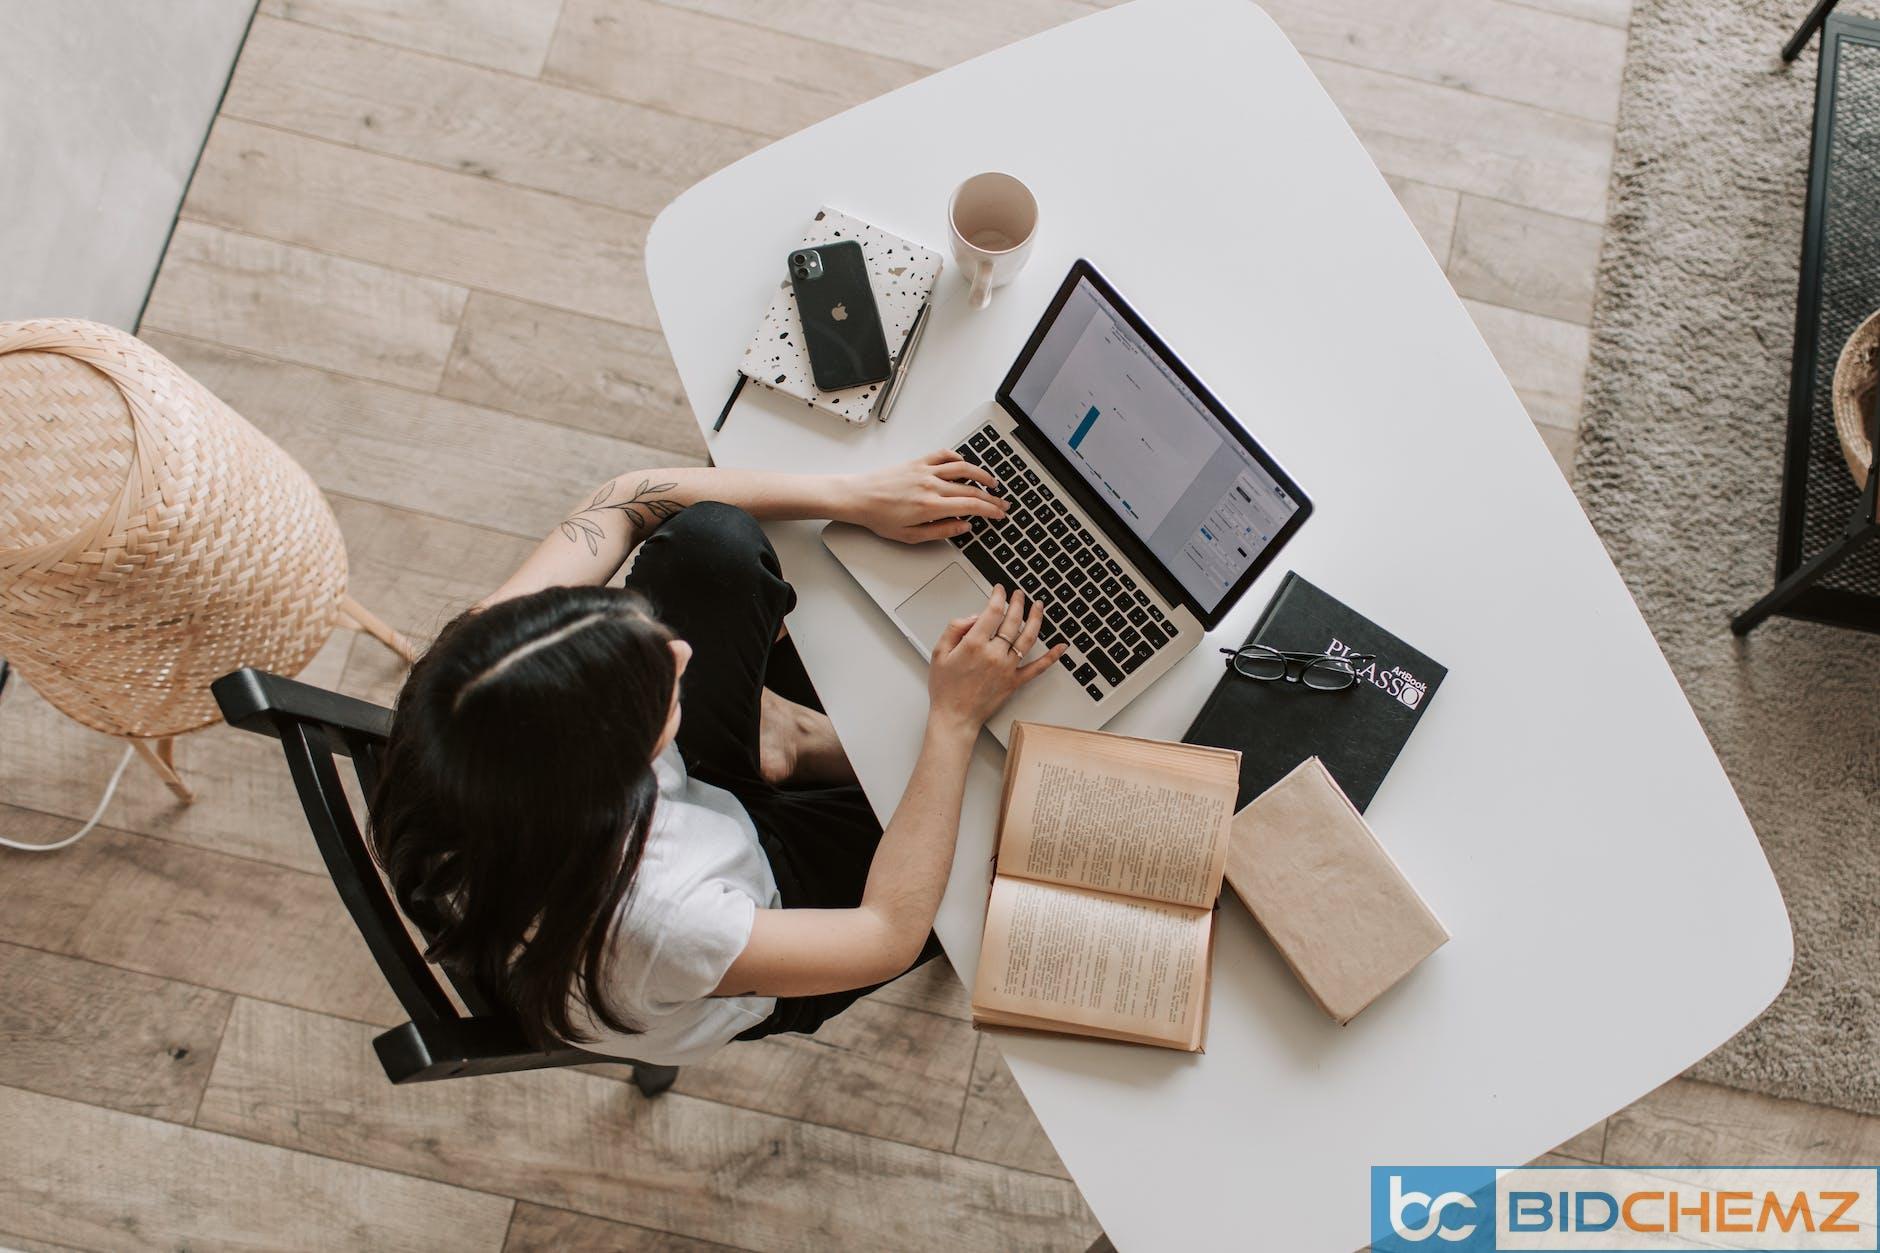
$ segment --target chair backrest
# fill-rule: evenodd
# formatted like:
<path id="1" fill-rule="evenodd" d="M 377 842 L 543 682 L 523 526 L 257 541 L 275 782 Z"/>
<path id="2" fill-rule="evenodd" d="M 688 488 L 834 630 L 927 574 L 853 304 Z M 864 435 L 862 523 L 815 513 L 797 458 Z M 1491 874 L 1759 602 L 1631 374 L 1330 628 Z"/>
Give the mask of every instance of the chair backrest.
<path id="1" fill-rule="evenodd" d="M 279 738 L 307 821 L 339 895 L 411 1021 L 374 1039 L 375 1049 L 389 1079 L 401 1083 L 597 1062 L 619 1063 L 624 1059 L 570 1048 L 543 1053 L 529 1043 L 516 1020 L 476 980 L 460 972 L 442 971 L 465 1009 L 459 1011 L 406 927 L 402 913 L 378 871 L 342 782 L 337 756 L 348 757 L 365 796 L 372 794 L 393 715 L 383 707 L 246 667 L 222 677 L 211 686 L 216 701 L 229 725 Z M 421 919 L 412 919 L 420 934 L 427 934 Z"/>

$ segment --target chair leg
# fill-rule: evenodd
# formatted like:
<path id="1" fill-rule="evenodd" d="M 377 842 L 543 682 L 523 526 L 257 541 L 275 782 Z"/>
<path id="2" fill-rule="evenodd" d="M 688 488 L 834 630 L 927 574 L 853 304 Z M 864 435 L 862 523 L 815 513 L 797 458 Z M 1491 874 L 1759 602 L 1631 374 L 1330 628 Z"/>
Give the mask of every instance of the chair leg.
<path id="1" fill-rule="evenodd" d="M 672 1088 L 680 1069 L 675 1066 L 657 1066 L 637 1062 L 633 1064 L 632 1083 L 646 1097 L 654 1097 Z"/>
<path id="2" fill-rule="evenodd" d="M 1850 528 L 1840 539 L 1800 566 L 1751 607 L 1731 620 L 1731 630 L 1738 636 L 1745 635 L 1773 614 L 1782 610 L 1865 542 L 1880 533 L 1880 524 L 1868 523 Z"/>
<path id="3" fill-rule="evenodd" d="M 173 757 L 174 737 L 165 737 L 153 742 L 145 739 L 129 739 L 128 742 L 136 752 L 152 769 L 176 797 L 185 804 L 193 803 L 195 796 L 193 792 L 183 781 L 174 766 Z"/>
<path id="4" fill-rule="evenodd" d="M 1828 14 L 1835 6 L 1838 0 L 1818 0 L 1795 33 L 1783 47 L 1781 55 L 1784 62 L 1793 62 L 1825 20 Z"/>
<path id="5" fill-rule="evenodd" d="M 409 640 L 369 611 L 349 594 L 342 596 L 339 607 L 341 614 L 352 625 L 379 640 L 408 664 L 415 662 L 416 652 Z"/>

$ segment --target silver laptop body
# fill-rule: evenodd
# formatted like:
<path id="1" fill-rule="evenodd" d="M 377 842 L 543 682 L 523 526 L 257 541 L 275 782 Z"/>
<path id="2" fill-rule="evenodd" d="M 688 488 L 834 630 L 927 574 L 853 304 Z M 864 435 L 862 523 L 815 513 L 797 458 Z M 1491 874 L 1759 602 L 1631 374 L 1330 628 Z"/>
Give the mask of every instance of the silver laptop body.
<path id="1" fill-rule="evenodd" d="M 1070 648 L 1049 671 L 1021 689 L 987 726 L 1003 744 L 1017 719 L 1098 729 L 1194 648 L 1308 515 L 1311 503 L 1084 260 L 1075 265 L 992 402 L 969 415 L 946 443 L 999 477 L 1010 511 L 1003 521 L 974 518 L 972 532 L 952 540 L 905 546 L 849 524 L 830 523 L 821 534 L 828 549 L 914 646 L 928 656 L 948 622 L 981 612 L 995 582 L 1044 601 L 1044 629 L 1031 659 L 1062 639 Z"/>

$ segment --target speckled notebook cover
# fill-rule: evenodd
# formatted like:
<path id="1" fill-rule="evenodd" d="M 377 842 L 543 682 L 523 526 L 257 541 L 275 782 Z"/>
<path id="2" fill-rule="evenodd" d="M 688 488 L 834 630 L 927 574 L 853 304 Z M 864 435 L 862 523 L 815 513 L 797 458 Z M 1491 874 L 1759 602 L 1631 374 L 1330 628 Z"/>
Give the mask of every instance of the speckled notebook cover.
<path id="1" fill-rule="evenodd" d="M 898 372 L 898 356 L 915 317 L 931 296 L 944 262 L 941 254 L 826 206 L 819 211 L 800 240 L 800 246 L 815 246 L 849 238 L 859 242 L 865 255 L 884 334 Z M 783 274 L 769 307 L 738 368 L 745 377 L 857 424 L 870 420 L 879 392 L 890 380 L 834 391 L 816 389 L 804 345 L 801 323 L 788 274 Z"/>

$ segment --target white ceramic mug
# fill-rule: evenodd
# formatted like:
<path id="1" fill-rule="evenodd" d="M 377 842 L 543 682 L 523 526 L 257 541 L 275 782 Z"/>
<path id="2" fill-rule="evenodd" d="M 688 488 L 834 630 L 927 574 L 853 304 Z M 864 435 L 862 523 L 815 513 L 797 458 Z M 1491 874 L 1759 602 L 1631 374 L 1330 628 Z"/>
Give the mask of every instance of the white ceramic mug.
<path id="1" fill-rule="evenodd" d="M 1009 174 L 988 172 L 971 176 L 956 188 L 949 202 L 948 216 L 954 256 L 971 285 L 971 307 L 977 310 L 988 306 L 993 288 L 1009 282 L 1025 265 L 1036 235 L 1039 213 L 1036 199 L 1024 183 Z"/>

